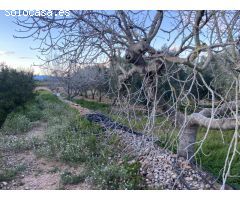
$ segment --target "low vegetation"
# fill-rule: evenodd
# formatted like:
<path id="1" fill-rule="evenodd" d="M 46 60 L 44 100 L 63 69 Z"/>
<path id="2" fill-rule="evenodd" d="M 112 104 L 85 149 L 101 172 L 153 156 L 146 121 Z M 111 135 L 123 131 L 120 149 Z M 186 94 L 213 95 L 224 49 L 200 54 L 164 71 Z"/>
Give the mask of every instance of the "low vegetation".
<path id="1" fill-rule="evenodd" d="M 30 119 L 24 115 L 20 114 L 14 112 L 14 113 L 9 114 L 2 128 L 3 133 L 13 135 L 26 132 L 31 128 Z"/>
<path id="2" fill-rule="evenodd" d="M 0 170 L 0 182 L 9 181 L 13 180 L 21 171 L 25 170 L 25 166 L 24 165 L 21 165 L 17 166 L 13 168 L 7 168 L 9 169 L 4 168 Z"/>
<path id="3" fill-rule="evenodd" d="M 75 175 L 70 172 L 66 171 L 64 171 L 61 175 L 61 181 L 63 185 L 72 184 L 77 184 L 83 182 L 84 182 L 84 181 L 86 177 L 83 175 Z"/>
<path id="4" fill-rule="evenodd" d="M 221 181 L 222 177 L 221 176 L 230 143 L 233 137 L 233 131 L 226 131 L 222 132 L 215 130 L 210 130 L 205 140 L 201 149 L 197 154 L 195 158 L 198 165 L 213 175 Z M 165 126 L 155 130 L 154 134 L 160 138 L 156 143 L 160 146 L 168 149 L 177 154 L 177 148 L 178 142 L 177 137 L 178 130 L 168 132 L 168 130 L 172 130 L 168 125 L 168 123 L 164 123 Z M 234 188 L 240 189 L 240 157 L 236 156 L 233 161 L 231 169 L 231 176 L 228 178 L 227 183 Z M 197 138 L 197 142 L 195 146 L 197 150 L 201 143 L 199 143 L 204 137 L 206 133 L 206 128 L 200 128 L 198 132 Z M 130 123 L 132 122 L 135 129 L 139 131 L 143 131 L 143 129 L 141 130 L 142 123 L 147 122 L 143 120 L 139 120 L 139 123 L 136 123 L 136 121 L 130 121 Z M 126 118 L 119 119 L 119 115 L 116 119 L 125 124 L 129 126 L 129 122 Z M 158 126 L 163 119 L 159 117 L 156 120 L 156 126 Z M 238 142 L 238 151 L 240 151 L 240 142 Z"/>
<path id="5" fill-rule="evenodd" d="M 221 181 L 221 175 L 225 161 L 229 145 L 232 139 L 233 131 L 226 131 L 222 133 L 216 130 L 211 130 L 208 135 L 202 147 L 201 152 L 200 150 L 196 157 L 196 162 L 205 170 L 206 170 L 215 176 L 219 178 L 219 181 Z M 177 153 L 177 130 L 171 132 L 171 123 L 164 123 L 164 126 L 160 127 L 161 123 L 165 119 L 161 117 L 157 117 L 155 127 L 154 134 L 159 137 L 159 140 L 155 143 L 162 147 L 170 150 L 175 153 Z M 111 118 L 127 126 L 132 127 L 136 131 L 143 131 L 148 118 L 142 113 L 138 112 L 136 117 L 129 117 L 118 114 L 111 113 Z M 236 189 L 240 189 L 240 183 L 239 179 L 240 173 L 240 158 L 236 157 L 233 162 L 231 172 L 232 177 L 229 177 L 227 183 Z M 99 110 L 105 111 L 105 107 L 100 103 L 91 101 L 83 100 L 74 101 L 82 106 L 96 111 Z M 202 128 L 198 131 L 197 141 L 200 141 L 204 136 L 206 132 L 206 129 Z M 196 145 L 196 150 L 200 145 L 198 142 Z M 238 144 L 238 148 L 240 151 L 240 144 Z M 107 108 L 110 109 L 109 105 Z"/>
<path id="6" fill-rule="evenodd" d="M 86 167 L 86 172 L 78 174 L 73 174 L 67 171 L 61 172 L 61 181 L 63 185 L 80 183 L 87 179 L 92 181 L 97 189 L 142 189 L 146 188 L 145 182 L 139 173 L 140 165 L 137 161 L 132 162 L 133 158 L 121 155 L 121 151 L 122 147 L 118 137 L 114 134 L 106 136 L 101 127 L 88 121 L 79 115 L 76 110 L 72 109 L 67 105 L 62 102 L 56 97 L 48 92 L 44 91 L 36 92 L 34 99 L 30 100 L 22 106 L 16 108 L 15 111 L 8 115 L 1 129 L 1 144 L 2 150 L 23 151 L 35 148 L 34 149 L 38 156 L 43 156 L 52 159 L 53 157 L 59 161 L 72 165 L 84 164 Z M 230 131 L 226 131 L 221 134 L 219 131 L 210 131 L 203 146 L 201 151 L 197 154 L 196 159 L 197 163 L 204 169 L 208 171 L 221 180 L 221 172 L 222 172 L 228 147 L 233 133 Z M 30 130 L 35 122 L 39 120 L 45 121 L 49 124 L 43 141 L 33 138 L 29 140 L 20 136 Z M 167 131 L 169 127 L 165 126 L 155 130 L 155 134 L 161 139 L 156 143 L 162 147 L 167 148 L 176 153 L 176 148 L 177 142 L 174 143 L 169 134 L 159 134 Z M 120 115 L 111 115 L 112 118 L 124 124 L 129 126 L 129 121 L 135 130 L 142 131 L 147 118 L 143 117 L 142 113 L 138 113 L 138 120 L 128 120 Z M 239 175 L 240 177 L 240 161 L 237 156 L 233 162 L 231 173 L 234 177 L 228 178 L 228 184 L 238 189 L 240 188 Z M 111 107 L 107 104 L 84 100 L 75 100 L 75 102 L 84 107 L 97 111 L 106 112 Z M 5 168 L 0 171 L 0 181 L 8 181 L 13 179 L 21 169 L 15 168 Z M 204 137 L 206 130 L 202 128 L 199 131 L 198 142 Z M 163 119 L 159 117 L 156 122 L 156 126 L 160 124 Z M 171 137 L 177 137 L 175 132 Z M 240 145 L 238 147 L 240 151 Z"/>
<path id="7" fill-rule="evenodd" d="M 76 99 L 73 101 L 83 107 L 90 109 L 90 110 L 99 111 L 106 113 L 110 111 L 110 105 L 105 103 L 102 103 L 94 101 L 90 101 L 83 99 Z"/>
<path id="8" fill-rule="evenodd" d="M 133 161 L 133 157 L 124 157 L 121 153 L 122 146 L 119 142 L 117 135 L 114 134 L 110 136 L 105 134 L 101 127 L 92 123 L 80 116 L 78 112 L 59 100 L 57 97 L 46 91 L 41 91 L 36 93 L 35 98 L 26 103 L 23 107 L 18 108 L 8 116 L 1 130 L 1 145 L 5 150 L 18 151 L 24 151 L 32 148 L 38 156 L 52 159 L 72 165 L 83 165 L 87 167 L 85 173 L 75 174 L 67 171 L 61 172 L 61 181 L 63 185 L 70 184 L 77 184 L 82 182 L 86 179 L 93 183 L 97 189 L 143 189 L 146 187 L 143 179 L 140 174 L 140 163 Z M 35 138 L 28 140 L 21 138 L 27 132 L 37 120 L 45 121 L 48 125 L 43 140 L 39 140 Z M 10 178 L 15 176 L 8 175 L 9 171 L 1 171 L 3 179 L 5 181 L 4 174 Z M 14 127 L 15 122 L 19 125 Z"/>
<path id="9" fill-rule="evenodd" d="M 223 133 L 219 132 L 221 131 L 211 130 L 208 134 L 205 142 L 204 142 L 201 150 L 197 155 L 196 159 L 203 168 L 211 173 L 216 177 L 217 177 L 221 180 L 221 176 L 226 157 L 228 151 L 229 145 L 233 137 L 233 131 L 224 131 Z M 240 189 L 240 157 L 236 156 L 233 161 L 230 173 L 231 175 L 228 179 L 227 183 L 231 186 L 237 189 Z M 198 137 L 198 141 L 200 141 L 204 136 L 206 132 L 206 129 L 201 128 L 199 131 Z M 240 142 L 238 142 L 237 149 L 240 150 Z M 199 144 L 195 146 L 197 147 L 201 144 Z"/>

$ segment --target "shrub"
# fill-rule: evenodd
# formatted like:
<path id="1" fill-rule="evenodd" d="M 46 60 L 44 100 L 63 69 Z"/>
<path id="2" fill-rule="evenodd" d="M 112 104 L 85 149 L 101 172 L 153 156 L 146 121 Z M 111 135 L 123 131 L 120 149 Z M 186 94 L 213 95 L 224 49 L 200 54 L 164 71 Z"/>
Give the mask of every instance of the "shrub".
<path id="1" fill-rule="evenodd" d="M 85 179 L 86 178 L 85 175 L 73 175 L 71 172 L 65 171 L 61 174 L 61 181 L 63 185 L 70 184 L 77 184 L 83 182 Z"/>
<path id="2" fill-rule="evenodd" d="M 5 181 L 9 181 L 13 179 L 14 179 L 17 174 L 17 171 L 14 169 L 4 169 L 6 170 L 1 170 L 0 173 L 0 182 Z"/>
<path id="3" fill-rule="evenodd" d="M 31 124 L 29 119 L 24 115 L 12 113 L 7 118 L 4 124 L 2 129 L 5 134 L 17 134 L 26 132 L 31 128 Z"/>
<path id="4" fill-rule="evenodd" d="M 133 163 L 125 161 L 123 164 L 113 163 L 109 163 L 103 166 L 99 165 L 98 168 L 94 168 L 93 175 L 94 182 L 103 189 L 109 189 L 113 190 L 118 189 L 131 189 L 129 190 L 138 189 L 142 189 L 146 188 L 146 186 L 142 176 L 140 174 L 140 168 L 141 164 L 138 162 L 133 162 Z"/>
<path id="5" fill-rule="evenodd" d="M 39 120 L 42 119 L 43 115 L 41 111 L 38 107 L 34 106 L 30 109 L 32 110 L 27 110 L 29 111 L 25 112 L 26 117 L 29 119 L 30 119 L 31 122 L 34 122 Z"/>
<path id="6" fill-rule="evenodd" d="M 25 170 L 26 168 L 26 166 L 24 165 L 18 165 L 13 168 L 5 169 L 0 169 L 0 182 L 6 181 L 10 181 L 14 179 L 18 174 L 19 173 Z"/>
<path id="7" fill-rule="evenodd" d="M 10 136 L 5 136 L 0 138 L 0 145 L 2 148 L 2 150 L 9 151 L 13 151 L 18 152 L 28 150 L 37 147 L 41 145 L 41 141 L 37 138 L 34 137 L 30 139 L 28 138 L 21 137 L 9 135 Z"/>
<path id="8" fill-rule="evenodd" d="M 72 163 L 77 162 L 85 162 L 88 157 L 90 154 L 90 152 L 97 152 L 96 148 L 97 144 L 96 136 L 94 135 L 90 132 L 87 134 L 83 134 L 77 130 L 71 130 L 72 128 L 69 123 L 65 123 L 49 127 L 48 131 L 47 131 L 45 144 L 46 144 L 43 148 L 48 151 L 44 151 L 50 156 L 54 155 L 59 159 L 68 162 Z M 84 131 L 89 131 L 84 128 L 83 127 Z"/>
<path id="9" fill-rule="evenodd" d="M 34 122 L 42 119 L 43 115 L 42 111 L 39 105 L 37 103 L 36 105 L 36 100 L 34 99 L 30 101 L 23 105 L 25 106 L 21 107 L 18 107 L 20 108 L 16 109 L 17 112 L 22 114 L 26 116 L 31 122 Z"/>
<path id="10" fill-rule="evenodd" d="M 20 106 L 27 102 L 27 101 L 33 97 L 34 82 L 32 73 L 26 72 L 21 71 L 19 72 L 14 69 L 10 69 L 6 66 L 4 64 L 0 64 L 0 117 L 0 126 L 3 124 L 8 114 L 13 111 L 16 107 Z"/>

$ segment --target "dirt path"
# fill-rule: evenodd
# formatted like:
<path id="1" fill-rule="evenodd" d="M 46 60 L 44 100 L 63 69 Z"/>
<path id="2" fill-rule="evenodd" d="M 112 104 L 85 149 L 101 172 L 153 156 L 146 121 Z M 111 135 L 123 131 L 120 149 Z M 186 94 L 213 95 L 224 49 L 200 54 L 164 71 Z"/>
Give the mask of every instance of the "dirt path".
<path id="1" fill-rule="evenodd" d="M 84 166 L 79 165 L 71 166 L 61 162 L 55 161 L 53 159 L 49 159 L 37 157 L 33 149 L 27 151 L 21 152 L 7 151 L 2 154 L 4 158 L 4 164 L 6 168 L 10 169 L 14 167 L 19 168 L 18 172 L 16 176 L 13 180 L 9 181 L 0 182 L 0 189 L 15 189 L 20 190 L 24 189 L 31 190 L 51 190 L 60 189 L 83 190 L 92 189 L 92 186 L 88 183 L 85 182 L 74 185 L 63 184 L 61 180 L 61 175 L 66 172 L 73 174 L 79 174 L 84 173 Z M 42 140 L 47 127 L 47 123 L 42 122 L 38 122 L 33 128 L 33 129 L 20 137 L 31 140 L 35 138 Z"/>

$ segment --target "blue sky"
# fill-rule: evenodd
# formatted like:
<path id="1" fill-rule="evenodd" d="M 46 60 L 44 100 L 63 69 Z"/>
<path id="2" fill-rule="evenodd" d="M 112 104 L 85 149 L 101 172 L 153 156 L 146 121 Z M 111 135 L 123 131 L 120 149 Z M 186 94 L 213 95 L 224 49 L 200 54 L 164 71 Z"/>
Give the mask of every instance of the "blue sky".
<path id="1" fill-rule="evenodd" d="M 5 16 L 6 12 L 2 10 L 0 10 L 0 62 L 4 62 L 8 65 L 14 68 L 23 69 L 29 69 L 33 70 L 35 74 L 39 74 L 43 73 L 39 67 L 37 66 L 33 66 L 33 64 L 39 64 L 40 62 L 41 61 L 37 59 L 37 52 L 30 49 L 31 45 L 33 47 L 33 38 L 23 39 L 14 38 L 13 35 L 17 33 L 16 30 L 18 27 L 13 23 L 14 19 L 14 17 L 9 16 Z"/>
<path id="2" fill-rule="evenodd" d="M 31 38 L 21 39 L 12 37 L 15 35 L 19 35 L 16 30 L 20 28 L 13 23 L 15 17 L 8 16 L 4 16 L 8 13 L 4 10 L 0 10 L 0 62 L 4 62 L 8 65 L 14 68 L 22 69 L 33 70 L 35 74 L 44 74 L 44 71 L 40 69 L 39 64 L 42 62 L 37 58 L 38 52 L 31 49 L 30 47 L 38 46 L 39 42 L 35 41 Z M 165 43 L 169 43 L 172 41 L 167 41 L 168 35 L 161 33 L 161 37 L 156 37 L 152 44 L 153 45 L 159 48 Z M 171 25 L 166 17 L 163 22 L 162 27 L 167 29 L 171 29 Z M 25 34 L 21 34 L 22 37 Z M 152 12 L 151 14 L 153 19 Z M 150 23 L 149 21 L 146 23 Z"/>

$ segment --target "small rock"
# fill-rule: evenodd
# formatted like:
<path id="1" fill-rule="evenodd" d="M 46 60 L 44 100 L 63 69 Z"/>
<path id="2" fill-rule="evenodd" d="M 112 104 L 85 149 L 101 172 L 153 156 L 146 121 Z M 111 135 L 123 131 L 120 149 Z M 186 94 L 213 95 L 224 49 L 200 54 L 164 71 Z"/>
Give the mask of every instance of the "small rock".
<path id="1" fill-rule="evenodd" d="M 173 154 L 171 155 L 173 158 L 177 158 L 177 154 Z"/>
<path id="2" fill-rule="evenodd" d="M 191 177 L 186 177 L 185 180 L 188 181 L 192 181 L 194 179 Z"/>
<path id="3" fill-rule="evenodd" d="M 6 182 L 2 182 L 3 186 L 5 186 L 9 183 Z"/>
<path id="4" fill-rule="evenodd" d="M 123 164 L 123 161 L 121 159 L 118 163 L 119 165 Z"/>
<path id="5" fill-rule="evenodd" d="M 152 180 L 154 177 L 152 173 L 149 173 L 145 176 L 149 179 Z"/>
<path id="6" fill-rule="evenodd" d="M 129 163 L 127 164 L 131 164 L 129 165 L 136 163 L 136 160 L 132 160 L 127 162 Z"/>
<path id="7" fill-rule="evenodd" d="M 208 185 L 210 184 L 206 184 L 205 188 L 206 187 L 208 189 L 212 186 Z"/>
<path id="8" fill-rule="evenodd" d="M 177 177 L 176 173 L 175 175 L 174 173 L 172 176 L 173 179 L 176 179 Z"/>

